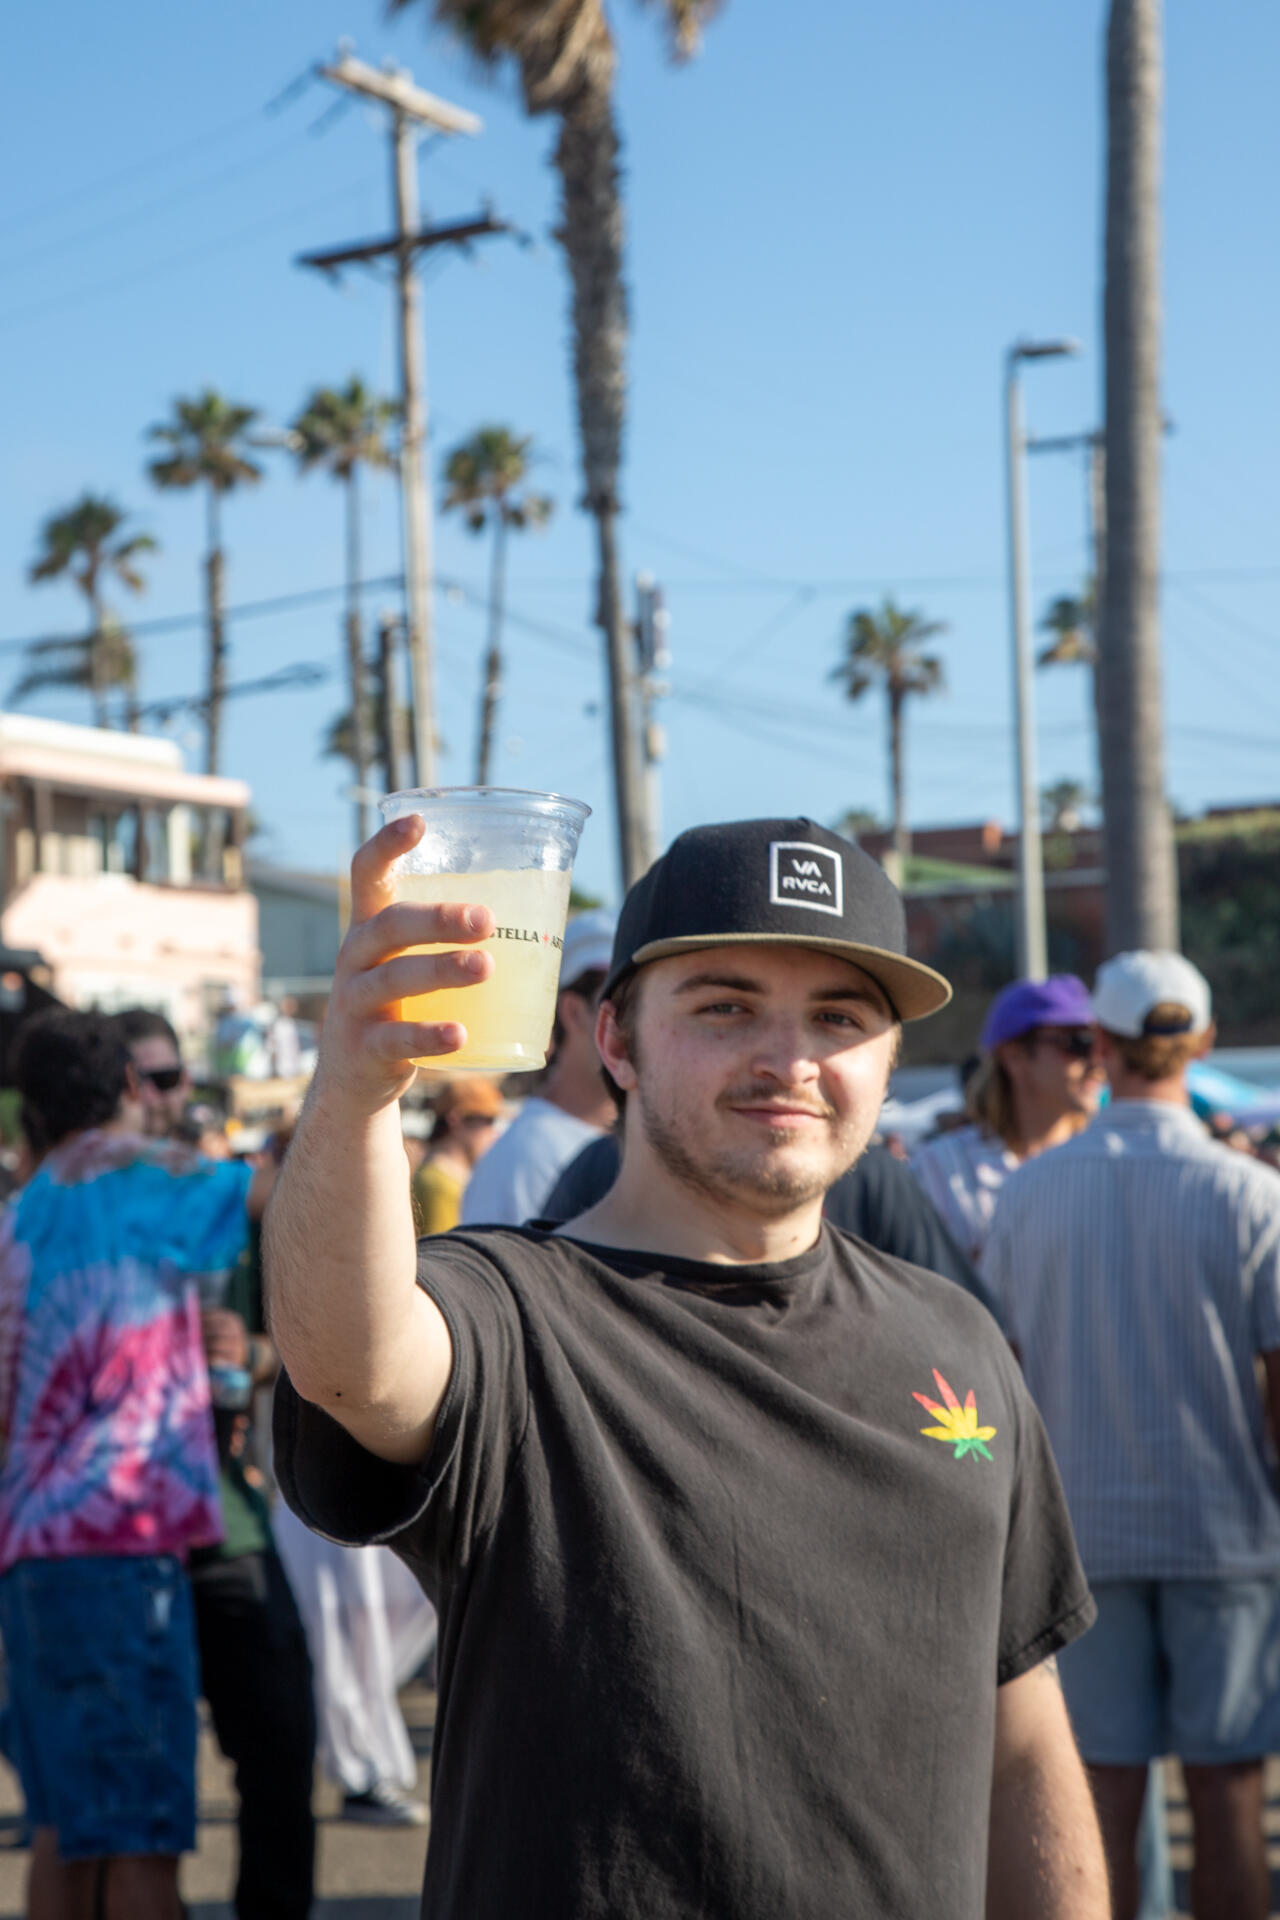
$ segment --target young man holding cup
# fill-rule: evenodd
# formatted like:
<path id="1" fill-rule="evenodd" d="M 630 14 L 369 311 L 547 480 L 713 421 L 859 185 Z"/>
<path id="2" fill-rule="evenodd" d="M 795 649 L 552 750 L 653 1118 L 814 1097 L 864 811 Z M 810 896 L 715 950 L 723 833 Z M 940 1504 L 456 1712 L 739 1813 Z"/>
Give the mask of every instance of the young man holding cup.
<path id="1" fill-rule="evenodd" d="M 904 1920 L 944 1909 L 951 1920 L 1103 1920 L 1109 1909 L 1096 1821 L 1049 1658 L 1093 1617 L 1044 1432 L 995 1323 L 961 1290 L 823 1226 L 822 1196 L 871 1138 L 904 1020 L 944 1004 L 947 984 L 906 956 L 902 902 L 882 871 L 858 850 L 805 819 L 699 828 L 680 837 L 625 901 L 596 1030 L 602 1061 L 625 1104 L 623 1169 L 606 1199 L 559 1231 L 476 1229 L 414 1247 L 395 1108 L 414 1059 L 457 1050 L 460 1028 L 401 1021 L 400 999 L 486 978 L 492 916 L 482 906 L 393 904 L 389 869 L 421 829 L 394 822 L 360 851 L 353 866 L 353 924 L 337 968 L 317 1078 L 268 1220 L 273 1320 L 288 1372 L 277 1401 L 277 1467 L 290 1504 L 314 1527 L 345 1541 L 392 1540 L 441 1609 L 441 1689 L 424 1912 L 433 1919 L 774 1920 L 779 1913 Z"/>

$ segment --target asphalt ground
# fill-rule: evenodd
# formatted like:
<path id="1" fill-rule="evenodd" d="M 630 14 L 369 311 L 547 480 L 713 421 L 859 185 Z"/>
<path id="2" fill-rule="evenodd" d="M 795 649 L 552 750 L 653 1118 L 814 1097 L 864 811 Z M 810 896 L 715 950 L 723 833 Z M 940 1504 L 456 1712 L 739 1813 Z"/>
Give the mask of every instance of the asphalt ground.
<path id="1" fill-rule="evenodd" d="M 316 1803 L 319 1825 L 317 1896 L 313 1920 L 417 1920 L 427 1838 L 426 1829 L 376 1829 L 339 1820 L 340 1796 L 336 1788 L 317 1772 Z M 202 1730 L 199 1763 L 200 1821 L 197 1852 L 183 1860 L 182 1889 L 192 1920 L 235 1920 L 229 1902 L 235 1864 L 235 1801 L 230 1768 L 220 1755 L 206 1723 Z M 26 1867 L 20 1794 L 13 1773 L 0 1763 L 0 1920 L 22 1920 Z M 1190 1816 L 1176 1763 L 1165 1763 L 1167 1813 L 1180 1915 L 1185 1913 L 1192 1853 Z M 414 1682 L 400 1697 L 417 1759 L 419 1795 L 425 1800 L 429 1783 L 431 1738 L 436 1704 L 434 1692 Z M 1272 1914 L 1280 1920 L 1280 1758 L 1268 1762 L 1265 1823 L 1272 1880 Z"/>

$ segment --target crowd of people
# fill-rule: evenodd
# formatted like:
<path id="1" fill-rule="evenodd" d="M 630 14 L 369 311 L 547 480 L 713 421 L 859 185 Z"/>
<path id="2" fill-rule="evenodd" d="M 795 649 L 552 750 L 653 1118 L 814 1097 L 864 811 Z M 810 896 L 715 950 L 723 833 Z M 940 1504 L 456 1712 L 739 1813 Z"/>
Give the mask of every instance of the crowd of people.
<path id="1" fill-rule="evenodd" d="M 1186 1074 L 1215 1042 L 1208 984 L 1177 954 L 1120 954 L 1096 978 L 1015 982 L 987 1010 L 961 1116 L 904 1158 L 874 1134 L 903 1024 L 943 1004 L 946 982 L 906 956 L 901 901 L 874 862 L 810 822 L 747 822 L 683 834 L 614 918 L 583 912 L 566 929 L 550 1063 L 534 1085 L 423 1073 L 412 1101 L 368 1043 L 369 981 L 387 955 L 340 961 L 321 1053 L 343 1069 L 252 1156 L 209 1114 L 163 1014 L 50 1011 L 28 1022 L 15 1059 L 24 1155 L 0 1228 L 0 1618 L 9 1684 L 0 1742 L 21 1783 L 32 1833 L 29 1916 L 176 1920 L 179 1858 L 194 1845 L 198 1699 L 236 1773 L 239 1920 L 299 1920 L 313 1909 L 317 1759 L 353 1822 L 425 1825 L 397 1690 L 424 1665 L 440 1674 L 425 1912 L 432 1916 L 918 1915 L 947 1897 L 956 1916 L 1147 1920 L 1174 1910 L 1160 1761 L 1181 1760 L 1193 1822 L 1195 1920 L 1266 1920 L 1263 1759 L 1280 1748 L 1280 1184 L 1267 1144 L 1192 1111 Z M 841 864 L 840 914 L 761 889 L 794 846 Z M 396 849 L 383 833 L 356 857 L 353 917 Z"/>

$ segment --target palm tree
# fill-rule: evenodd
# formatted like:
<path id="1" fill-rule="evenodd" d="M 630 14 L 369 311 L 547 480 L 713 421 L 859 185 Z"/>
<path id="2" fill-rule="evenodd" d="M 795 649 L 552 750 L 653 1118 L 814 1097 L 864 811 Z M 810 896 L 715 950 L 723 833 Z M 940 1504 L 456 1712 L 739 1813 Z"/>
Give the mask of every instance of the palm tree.
<path id="1" fill-rule="evenodd" d="M 1093 585 L 1091 581 L 1082 596 L 1063 595 L 1055 598 L 1048 606 L 1040 622 L 1040 630 L 1053 636 L 1050 642 L 1037 656 L 1037 666 L 1042 667 L 1082 664 L 1092 666 L 1096 663 L 1096 646 L 1093 638 L 1096 612 Z"/>
<path id="2" fill-rule="evenodd" d="M 500 696 L 503 664 L 501 647 L 505 589 L 506 536 L 509 530 L 519 531 L 544 526 L 554 509 L 550 497 L 530 491 L 518 495 L 530 463 L 530 438 L 519 438 L 504 426 L 481 427 L 447 456 L 444 473 L 447 489 L 442 505 L 442 511 L 460 510 L 470 531 L 478 534 L 491 525 L 493 536 L 490 573 L 489 632 L 478 734 L 475 781 L 480 786 L 488 784 L 497 704 Z"/>
<path id="3" fill-rule="evenodd" d="M 394 401 L 373 395 L 355 374 L 344 388 L 316 388 L 291 426 L 299 465 L 303 473 L 320 467 L 343 484 L 345 497 L 347 613 L 345 622 L 349 704 L 345 718 L 354 785 L 356 840 L 359 846 L 368 836 L 367 780 L 373 734 L 371 710 L 366 696 L 360 599 L 362 574 L 359 477 L 362 466 L 386 470 L 397 464 L 385 433 L 400 411 Z"/>
<path id="4" fill-rule="evenodd" d="M 194 399 L 175 399 L 172 421 L 152 426 L 147 437 L 172 449 L 171 453 L 148 464 L 151 480 L 162 490 L 203 486 L 206 491 L 207 528 L 206 577 L 207 640 L 206 772 L 218 773 L 222 715 L 225 700 L 227 659 L 224 587 L 225 557 L 222 545 L 221 504 L 224 497 L 239 486 L 260 482 L 263 470 L 249 456 L 249 432 L 259 415 L 258 410 L 228 401 L 209 387 Z"/>
<path id="5" fill-rule="evenodd" d="M 1047 829 L 1051 833 L 1072 833 L 1080 829 L 1081 813 L 1089 798 L 1087 790 L 1083 784 L 1070 778 L 1063 778 L 1041 789 L 1041 798 Z"/>
<path id="6" fill-rule="evenodd" d="M 942 660 L 921 650 L 928 640 L 946 630 L 945 625 L 900 609 L 888 598 L 878 612 L 868 609 L 854 611 L 847 620 L 844 657 L 828 677 L 841 684 L 847 698 L 855 702 L 879 682 L 884 687 L 886 699 L 894 851 L 900 872 L 912 849 L 905 808 L 903 719 L 906 702 L 911 695 L 926 695 L 943 686 Z"/>
<path id="7" fill-rule="evenodd" d="M 347 707 L 335 716 L 328 725 L 322 738 L 321 756 L 353 761 L 355 752 L 351 709 Z M 367 684 L 365 690 L 363 724 L 366 738 L 376 738 L 380 730 L 377 697 Z M 393 709 L 395 735 L 402 739 L 407 735 L 410 717 L 409 709 L 397 701 Z M 395 786 L 395 774 L 384 767 L 388 791 Z"/>
<path id="8" fill-rule="evenodd" d="M 33 584 L 69 576 L 87 599 L 90 626 L 84 637 L 54 638 L 35 642 L 26 650 L 30 664 L 8 697 L 15 704 L 45 686 L 82 688 L 91 698 L 95 726 L 108 725 L 106 696 L 113 687 L 125 691 L 127 724 L 136 729 L 137 658 L 129 637 L 104 604 L 104 581 L 114 578 L 135 594 L 144 592 L 146 583 L 135 563 L 140 555 L 155 551 L 157 543 L 149 534 L 124 531 L 128 515 L 110 499 L 87 493 L 70 508 L 45 520 L 40 533 L 41 552 L 28 570 Z"/>
<path id="9" fill-rule="evenodd" d="M 1160 0 L 1111 0 L 1107 38 L 1107 164 L 1104 319 L 1106 552 L 1098 643 L 1098 704 L 1108 951 L 1178 946 L 1177 876 L 1172 828 L 1165 792 L 1158 606 L 1161 435 L 1160 362 L 1161 331 L 1159 189 L 1162 76 Z"/>
<path id="10" fill-rule="evenodd" d="M 638 877 L 644 862 L 637 741 L 629 705 L 628 633 L 623 613 L 616 530 L 626 393 L 627 298 L 623 275 L 623 213 L 613 92 L 616 51 L 603 0 L 429 0 L 436 19 L 453 26 L 474 53 L 489 66 L 513 57 L 519 69 L 526 108 L 530 114 L 555 113 L 561 125 L 553 159 L 563 187 L 559 231 L 571 276 L 575 383 L 584 480 L 584 506 L 594 519 L 597 539 L 597 585 L 594 616 L 605 637 L 619 841 L 624 886 Z M 695 52 L 702 23 L 713 13 L 719 0 L 660 0 L 678 58 Z M 418 0 L 388 0 L 393 12 Z"/>

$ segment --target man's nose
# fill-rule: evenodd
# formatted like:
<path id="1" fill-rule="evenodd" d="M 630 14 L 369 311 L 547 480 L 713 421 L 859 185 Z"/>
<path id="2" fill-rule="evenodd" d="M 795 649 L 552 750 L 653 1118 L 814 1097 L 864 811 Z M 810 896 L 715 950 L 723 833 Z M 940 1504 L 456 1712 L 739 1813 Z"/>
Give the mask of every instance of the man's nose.
<path id="1" fill-rule="evenodd" d="M 816 1081 L 820 1070 L 814 1047 L 812 1032 L 805 1020 L 780 1018 L 769 1022 L 756 1034 L 751 1063 L 753 1071 L 789 1087 Z"/>

